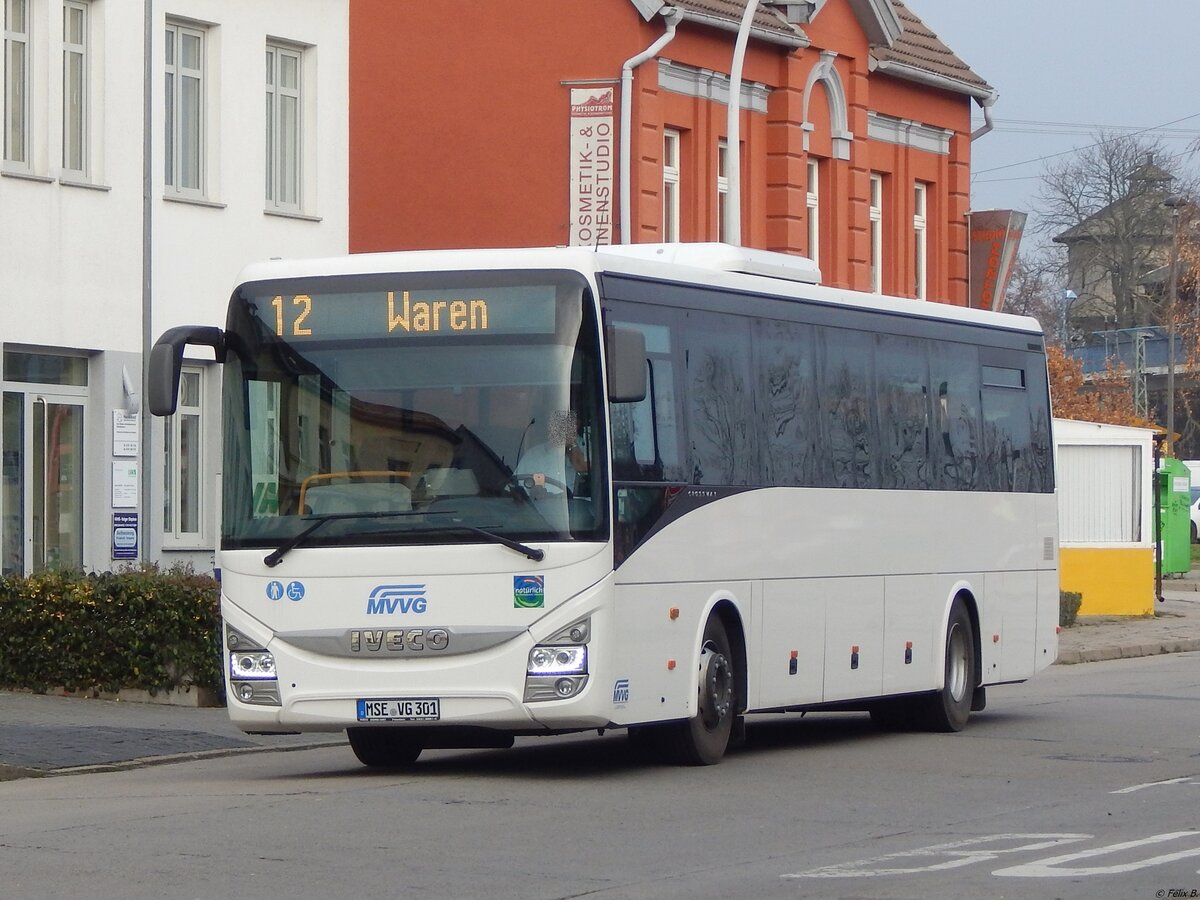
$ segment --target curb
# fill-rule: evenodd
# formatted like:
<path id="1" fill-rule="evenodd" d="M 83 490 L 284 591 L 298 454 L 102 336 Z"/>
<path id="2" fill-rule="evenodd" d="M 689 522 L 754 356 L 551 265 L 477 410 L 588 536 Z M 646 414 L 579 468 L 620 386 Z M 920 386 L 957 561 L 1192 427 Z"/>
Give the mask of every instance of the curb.
<path id="1" fill-rule="evenodd" d="M 1070 650 L 1061 652 L 1055 662 L 1056 665 L 1067 665 L 1177 653 L 1200 651 L 1200 639 L 1195 638 L 1168 640 L 1134 645 L 1102 647 L 1083 650 Z"/>
<path id="2" fill-rule="evenodd" d="M 46 771 L 24 767 L 8 765 L 0 763 L 0 783 L 25 778 L 44 777 L 47 773 Z"/>
<path id="3" fill-rule="evenodd" d="M 254 746 L 192 751 L 160 756 L 152 756 L 94 764 L 44 769 L 0 764 L 0 782 L 28 778 L 56 777 L 85 774 L 117 772 L 154 766 L 248 754 L 286 752 L 316 749 L 346 745 L 344 740 L 331 739 L 281 746 Z"/>

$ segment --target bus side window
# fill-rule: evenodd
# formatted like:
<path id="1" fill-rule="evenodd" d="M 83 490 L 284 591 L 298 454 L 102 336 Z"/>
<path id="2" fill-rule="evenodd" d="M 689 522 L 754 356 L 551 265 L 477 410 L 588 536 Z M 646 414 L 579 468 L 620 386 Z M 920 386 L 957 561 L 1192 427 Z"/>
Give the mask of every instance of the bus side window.
<path id="1" fill-rule="evenodd" d="M 1029 491 L 1033 479 L 1029 470 L 1032 446 L 1025 375 L 1023 368 L 983 365 L 982 370 L 983 389 L 982 393 L 984 470 L 986 489 L 998 491 Z"/>
<path id="2" fill-rule="evenodd" d="M 879 335 L 876 351 L 876 389 L 881 443 L 878 462 L 881 487 L 896 489 L 928 489 L 934 484 L 929 459 L 929 379 L 926 340 L 888 335 Z"/>
<path id="3" fill-rule="evenodd" d="M 691 482 L 699 484 L 724 485 L 750 485 L 760 483 L 762 478 L 755 414 L 754 385 L 750 371 L 751 349 L 749 320 L 745 317 L 692 311 L 688 316 L 687 337 L 687 400 L 690 452 Z"/>
<path id="4" fill-rule="evenodd" d="M 873 335 L 840 328 L 826 328 L 821 331 L 823 353 L 819 367 L 822 435 L 832 466 L 833 487 L 868 488 L 878 486 L 875 455 L 878 443 L 870 386 L 873 376 Z"/>
<path id="5" fill-rule="evenodd" d="M 673 360 L 672 329 L 668 325 L 614 321 L 614 325 L 640 330 L 646 338 L 647 362 L 647 394 L 643 400 L 631 403 L 612 403 L 610 409 L 613 431 L 614 465 L 613 477 L 617 481 L 680 481 L 682 473 L 675 364 Z"/>
<path id="6" fill-rule="evenodd" d="M 930 357 L 934 426 L 931 458 L 935 468 L 933 486 L 946 490 L 982 490 L 980 480 L 980 387 L 978 353 L 974 347 L 939 342 Z"/>
<path id="7" fill-rule="evenodd" d="M 829 482 L 824 476 L 819 454 L 818 413 L 812 328 L 807 324 L 770 320 L 757 320 L 755 324 L 758 349 L 756 356 L 756 393 L 764 422 L 763 483 L 769 485 L 820 486 Z"/>

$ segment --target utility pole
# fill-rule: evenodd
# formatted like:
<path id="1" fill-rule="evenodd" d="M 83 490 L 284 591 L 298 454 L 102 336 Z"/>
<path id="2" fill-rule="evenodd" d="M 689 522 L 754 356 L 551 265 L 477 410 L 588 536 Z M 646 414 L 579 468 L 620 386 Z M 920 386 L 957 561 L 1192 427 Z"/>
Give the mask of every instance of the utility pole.
<path id="1" fill-rule="evenodd" d="M 1175 378 L 1175 352 L 1177 289 L 1179 210 L 1187 201 L 1179 196 L 1172 196 L 1165 199 L 1163 204 L 1171 211 L 1172 227 L 1172 237 L 1167 292 L 1168 343 L 1166 432 L 1166 454 L 1174 458 Z"/>

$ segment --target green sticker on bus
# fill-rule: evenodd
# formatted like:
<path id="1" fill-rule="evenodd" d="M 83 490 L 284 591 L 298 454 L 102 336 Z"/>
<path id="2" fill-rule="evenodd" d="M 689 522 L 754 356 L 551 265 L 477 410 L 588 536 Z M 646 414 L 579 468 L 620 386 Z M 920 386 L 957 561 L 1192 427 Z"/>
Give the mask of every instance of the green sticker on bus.
<path id="1" fill-rule="evenodd" d="M 526 576 L 514 576 L 514 608 L 544 608 L 545 602 L 544 577 L 540 575 L 534 576 L 524 575 Z"/>

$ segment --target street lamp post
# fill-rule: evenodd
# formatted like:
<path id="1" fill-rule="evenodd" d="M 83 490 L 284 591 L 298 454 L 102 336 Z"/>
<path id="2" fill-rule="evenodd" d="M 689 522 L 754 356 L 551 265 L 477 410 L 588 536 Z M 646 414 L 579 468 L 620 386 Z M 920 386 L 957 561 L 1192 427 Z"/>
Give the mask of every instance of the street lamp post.
<path id="1" fill-rule="evenodd" d="M 727 191 L 725 232 L 727 242 L 741 246 L 741 214 L 740 105 L 743 64 L 752 21 L 760 0 L 748 0 L 738 29 L 730 73 L 729 96 L 727 110 Z"/>
<path id="2" fill-rule="evenodd" d="M 1073 305 L 1078 298 L 1077 293 L 1070 289 L 1065 289 L 1063 293 L 1063 298 L 1062 319 L 1060 336 L 1063 347 L 1066 348 L 1070 345 L 1070 312 Z"/>
<path id="3" fill-rule="evenodd" d="M 749 36 L 754 16 L 761 2 L 766 6 L 779 8 L 784 11 L 787 21 L 794 23 L 807 19 L 806 13 L 810 14 L 815 5 L 810 0 L 747 0 L 738 28 L 731 65 L 726 129 L 727 159 L 727 190 L 724 229 L 726 242 L 741 246 L 741 167 L 740 124 L 742 73 Z"/>

